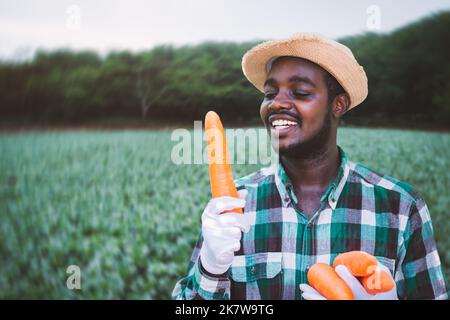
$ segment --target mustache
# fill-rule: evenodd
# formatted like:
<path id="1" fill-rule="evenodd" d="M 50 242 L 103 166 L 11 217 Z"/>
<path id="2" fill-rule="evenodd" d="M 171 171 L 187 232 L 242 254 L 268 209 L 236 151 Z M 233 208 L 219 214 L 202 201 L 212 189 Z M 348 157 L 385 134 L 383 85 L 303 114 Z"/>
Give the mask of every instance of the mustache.
<path id="1" fill-rule="evenodd" d="M 302 119 L 301 118 L 298 113 L 287 110 L 284 110 L 280 111 L 269 111 L 268 115 L 267 113 L 266 121 L 268 122 L 269 118 L 273 115 L 287 115 L 301 122 Z"/>

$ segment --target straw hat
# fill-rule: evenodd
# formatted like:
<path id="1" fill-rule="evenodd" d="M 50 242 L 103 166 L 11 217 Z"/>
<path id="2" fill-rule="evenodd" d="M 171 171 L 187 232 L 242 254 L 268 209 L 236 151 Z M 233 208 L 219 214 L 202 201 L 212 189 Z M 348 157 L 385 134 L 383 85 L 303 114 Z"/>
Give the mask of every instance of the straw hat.
<path id="1" fill-rule="evenodd" d="M 264 83 L 273 61 L 277 58 L 283 56 L 290 56 L 302 58 L 310 61 L 318 65 L 330 73 L 340 84 L 350 97 L 350 109 L 358 105 L 367 97 L 368 91 L 368 81 L 363 67 L 359 65 L 349 48 L 335 41 L 326 38 L 318 34 L 304 33 L 298 33 L 287 39 L 270 41 L 259 44 L 244 54 L 242 61 L 243 73 L 247 78 L 256 88 L 262 92 L 264 91 Z"/>

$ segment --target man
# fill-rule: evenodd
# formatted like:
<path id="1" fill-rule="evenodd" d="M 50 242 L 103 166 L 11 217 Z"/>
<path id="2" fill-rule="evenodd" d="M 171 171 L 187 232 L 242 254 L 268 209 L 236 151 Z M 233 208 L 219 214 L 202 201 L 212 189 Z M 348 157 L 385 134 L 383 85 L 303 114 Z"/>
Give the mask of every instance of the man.
<path id="1" fill-rule="evenodd" d="M 187 276 L 178 282 L 172 295 L 175 299 L 326 299 L 308 285 L 306 274 L 309 267 L 318 261 L 330 264 L 339 253 L 355 250 L 362 250 L 375 256 L 381 268 L 387 271 L 397 284 L 390 292 L 374 295 L 369 295 L 344 266 L 337 268 L 338 275 L 351 287 L 356 299 L 447 299 L 445 280 L 433 235 L 433 229 L 426 203 L 410 185 L 390 177 L 381 175 L 361 165 L 348 160 L 344 151 L 336 143 L 338 120 L 350 109 L 361 103 L 367 96 L 367 77 L 349 49 L 341 44 L 315 34 L 298 34 L 286 40 L 265 42 L 253 48 L 244 55 L 242 63 L 244 74 L 254 86 L 265 94 L 259 113 L 273 141 L 278 140 L 279 163 L 235 181 L 241 198 L 218 198 L 210 200 L 202 216 L 202 234 L 193 252 Z M 220 213 L 236 207 L 244 208 L 244 214 Z"/>

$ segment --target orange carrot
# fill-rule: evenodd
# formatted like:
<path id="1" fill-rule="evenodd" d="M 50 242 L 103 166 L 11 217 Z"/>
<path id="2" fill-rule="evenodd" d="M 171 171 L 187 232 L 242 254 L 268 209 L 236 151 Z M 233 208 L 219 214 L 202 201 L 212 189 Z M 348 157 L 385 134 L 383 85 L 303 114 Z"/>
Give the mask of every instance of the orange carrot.
<path id="1" fill-rule="evenodd" d="M 354 296 L 353 293 L 344 280 L 341 279 L 332 267 L 324 263 L 315 263 L 309 270 L 307 274 L 307 278 L 310 285 L 326 298 L 329 300 L 353 300 Z"/>
<path id="2" fill-rule="evenodd" d="M 372 274 L 375 270 L 378 263 L 375 257 L 363 251 L 350 251 L 338 255 L 335 259 L 333 263 L 333 267 L 336 267 L 338 265 L 345 265 L 354 276 L 359 277 L 363 277 Z"/>
<path id="3" fill-rule="evenodd" d="M 394 282 L 390 275 L 386 272 L 379 269 L 376 269 L 374 273 L 368 276 L 362 278 L 361 282 L 365 289 L 369 294 L 375 294 L 389 291 L 394 288 Z"/>
<path id="4" fill-rule="evenodd" d="M 214 111 L 210 111 L 206 114 L 205 121 L 205 133 L 208 150 L 208 155 L 210 175 L 210 182 L 212 197 L 214 198 L 226 196 L 233 197 L 238 197 L 237 190 L 232 175 L 231 165 L 230 164 L 227 144 L 224 129 L 219 116 Z M 236 209 L 224 211 L 229 212 L 243 213 L 242 208 L 236 208 Z"/>

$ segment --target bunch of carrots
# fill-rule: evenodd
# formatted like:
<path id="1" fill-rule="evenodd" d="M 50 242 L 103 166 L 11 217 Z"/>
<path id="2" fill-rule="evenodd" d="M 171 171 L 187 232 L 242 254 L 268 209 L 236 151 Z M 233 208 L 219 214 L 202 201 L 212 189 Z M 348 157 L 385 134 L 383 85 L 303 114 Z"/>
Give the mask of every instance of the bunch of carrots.
<path id="1" fill-rule="evenodd" d="M 334 269 L 337 265 L 345 265 L 353 275 L 359 278 L 362 284 L 368 293 L 373 294 L 389 291 L 394 287 L 394 283 L 390 276 L 385 272 L 377 268 L 378 263 L 375 257 L 363 251 L 351 251 L 338 255 L 335 259 L 332 267 L 324 263 L 317 263 L 310 268 L 307 274 L 308 282 L 313 287 L 326 298 L 330 300 L 353 300 L 354 298 L 352 291 L 344 281 L 338 275 Z M 213 198 L 227 196 L 234 197 L 238 197 L 238 195 L 232 175 L 231 165 L 229 160 L 228 149 L 224 129 L 219 116 L 214 111 L 209 111 L 205 118 L 205 133 L 208 150 L 211 192 Z M 241 207 L 233 210 L 225 211 L 230 212 L 243 213 Z"/>
<path id="2" fill-rule="evenodd" d="M 338 275 L 335 271 L 336 266 L 341 265 L 346 266 L 352 275 L 358 278 L 365 289 L 369 294 L 375 294 L 391 290 L 394 286 L 394 282 L 388 273 L 377 268 L 378 263 L 375 257 L 363 251 L 352 251 L 340 254 L 335 259 L 332 267 L 324 263 L 316 263 L 310 268 L 307 274 L 308 281 L 312 287 L 329 300 L 354 300 L 353 293 L 346 283 Z"/>

